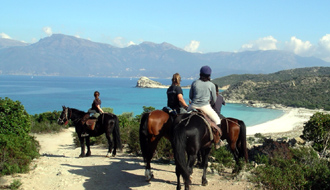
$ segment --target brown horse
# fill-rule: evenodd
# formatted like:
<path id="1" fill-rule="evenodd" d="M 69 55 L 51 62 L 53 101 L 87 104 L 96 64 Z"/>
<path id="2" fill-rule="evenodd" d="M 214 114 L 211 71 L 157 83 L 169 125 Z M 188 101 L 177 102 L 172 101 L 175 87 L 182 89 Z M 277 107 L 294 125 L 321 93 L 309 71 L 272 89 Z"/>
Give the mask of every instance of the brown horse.
<path id="1" fill-rule="evenodd" d="M 245 123 L 241 120 L 240 120 L 233 118 L 225 118 L 221 120 L 221 129 L 222 133 L 221 140 L 227 140 L 227 142 L 236 162 L 236 164 L 238 164 L 240 158 L 244 158 L 246 163 L 247 161 L 248 163 L 248 156 L 246 138 L 246 127 Z"/>
<path id="2" fill-rule="evenodd" d="M 144 161 L 146 164 L 145 174 L 147 182 L 151 180 L 153 176 L 151 169 L 150 163 L 158 143 L 163 136 L 167 139 L 170 139 L 171 133 L 171 128 L 173 122 L 169 114 L 161 110 L 156 110 L 149 113 L 144 113 L 141 118 L 139 133 L 140 145 Z M 243 121 L 233 118 L 226 118 L 222 119 L 222 123 L 221 127 L 222 133 L 221 139 L 224 140 L 226 139 L 233 154 L 236 162 L 238 164 L 239 158 L 244 157 L 246 162 L 248 161 L 248 157 L 246 145 L 246 127 Z"/>
<path id="3" fill-rule="evenodd" d="M 151 169 L 150 163 L 154 153 L 157 147 L 157 145 L 161 138 L 164 137 L 168 139 L 170 138 L 170 129 L 172 124 L 172 120 L 169 114 L 161 110 L 155 110 L 149 113 L 144 113 L 141 118 L 139 133 L 140 144 L 143 157 L 144 161 L 146 164 L 145 174 L 147 182 L 148 181 L 150 181 L 153 176 Z"/>

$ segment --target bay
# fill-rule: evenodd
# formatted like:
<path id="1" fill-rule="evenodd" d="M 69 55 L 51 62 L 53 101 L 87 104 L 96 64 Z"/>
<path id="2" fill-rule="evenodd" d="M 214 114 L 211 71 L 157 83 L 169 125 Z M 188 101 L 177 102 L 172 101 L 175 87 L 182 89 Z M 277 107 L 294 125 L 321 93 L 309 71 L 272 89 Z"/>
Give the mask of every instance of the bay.
<path id="1" fill-rule="evenodd" d="M 108 107 L 113 108 L 115 114 L 119 115 L 126 112 L 131 112 L 135 115 L 141 114 L 143 110 L 143 106 L 151 106 L 161 110 L 167 103 L 166 89 L 135 88 L 138 78 L 109 78 L 87 77 L 70 77 L 48 76 L 22 76 L 0 75 L 0 97 L 3 98 L 7 97 L 15 101 L 20 101 L 28 113 L 32 115 L 54 110 L 61 111 L 62 105 L 84 111 L 86 111 L 90 108 L 94 98 L 93 95 L 94 91 L 99 91 L 102 102 L 102 107 Z M 242 104 L 226 104 L 222 109 L 222 114 L 227 117 L 233 117 L 243 120 L 247 126 L 252 126 L 272 120 L 281 116 L 285 113 L 280 110 L 248 107 Z M 172 81 L 169 79 L 152 79 L 168 86 Z M 188 102 L 189 89 L 183 89 L 184 99 Z M 181 86 L 191 85 L 192 80 L 182 80 Z"/>

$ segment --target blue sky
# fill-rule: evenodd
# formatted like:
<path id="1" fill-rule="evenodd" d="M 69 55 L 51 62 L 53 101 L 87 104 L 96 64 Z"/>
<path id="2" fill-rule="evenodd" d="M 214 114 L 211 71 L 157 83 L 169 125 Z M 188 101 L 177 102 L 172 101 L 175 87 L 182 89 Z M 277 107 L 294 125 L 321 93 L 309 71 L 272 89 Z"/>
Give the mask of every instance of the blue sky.
<path id="1" fill-rule="evenodd" d="M 236 52 L 250 50 L 285 50 L 304 56 L 315 56 L 330 62 L 330 1 L 326 0 L 314 1 L 308 0 L 268 0 L 254 0 L 230 1 L 226 0 L 185 1 L 181 0 L 171 1 L 139 0 L 103 1 L 71 0 L 41 1 L 14 0 L 10 1 L 2 1 L 0 8 L 0 38 L 7 38 L 31 43 L 35 43 L 41 39 L 56 33 L 74 36 L 92 41 L 105 43 L 120 47 L 136 44 L 146 41 L 158 43 L 166 42 L 190 52 L 210 53 L 223 51 L 228 52 Z"/>

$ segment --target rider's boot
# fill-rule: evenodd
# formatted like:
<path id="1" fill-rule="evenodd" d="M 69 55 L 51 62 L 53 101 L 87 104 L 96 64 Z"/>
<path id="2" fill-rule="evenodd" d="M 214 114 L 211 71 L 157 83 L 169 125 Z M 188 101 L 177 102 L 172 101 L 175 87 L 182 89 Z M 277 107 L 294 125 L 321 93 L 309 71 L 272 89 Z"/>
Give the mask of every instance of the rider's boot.
<path id="1" fill-rule="evenodd" d="M 81 133 L 81 137 L 86 137 L 90 135 L 85 131 L 87 131 L 87 127 L 86 124 L 83 128 L 83 132 Z"/>

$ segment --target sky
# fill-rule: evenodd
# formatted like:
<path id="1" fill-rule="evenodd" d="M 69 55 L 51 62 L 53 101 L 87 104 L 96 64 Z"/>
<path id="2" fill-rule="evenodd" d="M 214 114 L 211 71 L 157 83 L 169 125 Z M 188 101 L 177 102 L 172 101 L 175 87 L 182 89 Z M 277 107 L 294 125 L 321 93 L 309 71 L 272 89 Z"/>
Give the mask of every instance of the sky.
<path id="1" fill-rule="evenodd" d="M 149 0 L 122 0 L 118 1 L 108 0 L 58 0 L 54 1 L 36 0 L 9 0 L 0 2 L 0 38 L 6 38 L 31 43 L 36 43 L 41 39 L 56 34 L 63 34 L 98 42 L 110 44 L 117 47 L 126 47 L 130 45 L 136 45 L 146 41 L 157 43 L 166 42 L 190 52 L 206 53 L 217 52 L 235 52 L 261 50 L 282 50 L 292 52 L 301 56 L 314 56 L 330 62 L 330 0 L 324 0 L 230 0 L 208 0 L 202 1 L 188 0 L 169 0 L 165 1 Z"/>

